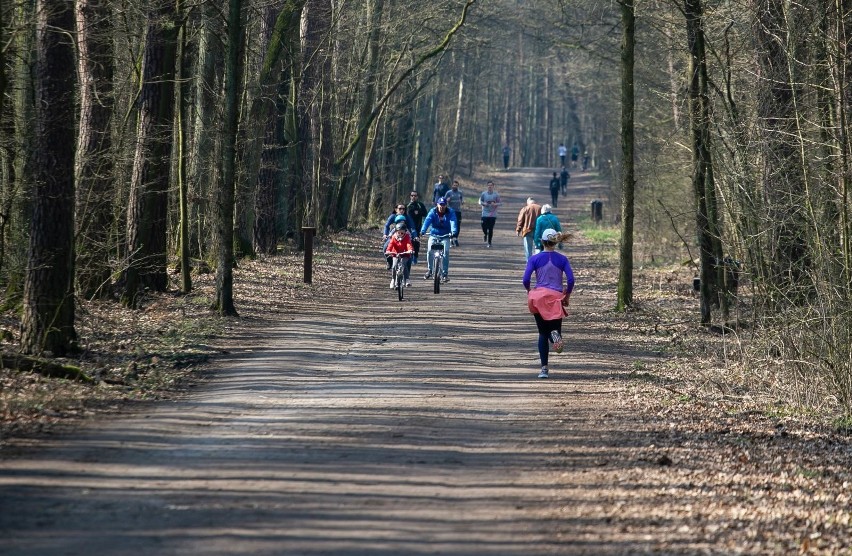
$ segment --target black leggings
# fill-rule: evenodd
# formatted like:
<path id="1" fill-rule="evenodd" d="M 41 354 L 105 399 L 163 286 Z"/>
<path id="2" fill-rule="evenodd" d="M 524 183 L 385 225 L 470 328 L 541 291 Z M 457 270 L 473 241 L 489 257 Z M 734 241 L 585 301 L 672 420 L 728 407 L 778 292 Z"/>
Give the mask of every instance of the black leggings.
<path id="1" fill-rule="evenodd" d="M 482 217 L 481 221 L 482 223 L 482 228 L 484 235 L 484 241 L 491 245 L 492 240 L 494 227 L 496 222 L 496 217 Z"/>
<path id="2" fill-rule="evenodd" d="M 551 193 L 552 200 L 552 204 L 555 208 L 557 206 L 557 202 L 560 191 L 559 189 L 551 189 L 550 193 Z"/>
<path id="3" fill-rule="evenodd" d="M 546 320 L 542 318 L 540 314 L 534 313 L 533 315 L 535 319 L 539 333 L 538 346 L 539 353 L 542 366 L 547 366 L 549 359 L 550 337 L 551 331 L 556 330 L 561 336 L 562 328 L 562 319 Z"/>

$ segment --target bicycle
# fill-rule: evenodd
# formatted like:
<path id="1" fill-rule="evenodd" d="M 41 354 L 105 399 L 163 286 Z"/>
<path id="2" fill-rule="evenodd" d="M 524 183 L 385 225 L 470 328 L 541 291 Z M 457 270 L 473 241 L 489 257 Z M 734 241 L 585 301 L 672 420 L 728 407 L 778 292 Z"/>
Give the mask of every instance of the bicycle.
<path id="1" fill-rule="evenodd" d="M 404 277 L 406 260 L 399 255 L 407 254 L 411 256 L 412 252 L 407 252 L 392 256 L 394 260 L 391 271 L 393 279 L 393 288 L 397 290 L 399 302 L 403 300 L 404 296 L 405 281 Z"/>
<path id="2" fill-rule="evenodd" d="M 433 262 L 432 266 L 433 270 L 433 290 L 435 294 L 440 294 L 440 285 L 442 281 L 446 282 L 447 278 L 442 273 L 443 263 L 443 259 L 445 255 L 443 239 L 451 238 L 452 234 L 445 234 L 443 235 L 432 235 L 432 237 L 435 241 L 431 243 L 430 249 L 433 253 Z"/>

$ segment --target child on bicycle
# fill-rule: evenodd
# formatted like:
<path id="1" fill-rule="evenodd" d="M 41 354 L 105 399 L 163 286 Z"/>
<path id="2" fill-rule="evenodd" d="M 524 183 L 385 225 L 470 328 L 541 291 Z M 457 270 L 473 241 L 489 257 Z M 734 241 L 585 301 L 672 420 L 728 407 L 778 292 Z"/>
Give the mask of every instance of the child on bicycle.
<path id="1" fill-rule="evenodd" d="M 394 231 L 390 238 L 385 252 L 386 256 L 396 258 L 396 264 L 404 264 L 404 284 L 406 288 L 411 285 L 410 281 L 411 257 L 414 253 L 414 249 L 411 236 L 408 231 L 405 222 L 399 222 L 395 224 Z M 391 277 L 390 287 L 395 288 L 394 279 Z"/>

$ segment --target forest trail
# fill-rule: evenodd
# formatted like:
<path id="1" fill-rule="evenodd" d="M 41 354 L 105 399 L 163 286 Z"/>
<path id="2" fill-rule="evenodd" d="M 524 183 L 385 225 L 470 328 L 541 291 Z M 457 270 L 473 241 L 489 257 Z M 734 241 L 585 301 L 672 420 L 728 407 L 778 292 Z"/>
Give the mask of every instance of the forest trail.
<path id="1" fill-rule="evenodd" d="M 451 251 L 451 280 L 436 297 L 422 277 L 426 264 L 415 266 L 405 302 L 397 302 L 381 271 L 359 291 L 333 304 L 310 302 L 261 335 L 234 339 L 240 347 L 216 364 L 210 378 L 178 401 L 146 405 L 133 414 L 101 419 L 72 434 L 46 438 L 39 448 L 0 462 L 0 551 L 5 555 L 119 555 L 142 554 L 363 555 L 438 554 L 459 555 L 612 554 L 691 551 L 709 547 L 690 525 L 687 498 L 659 497 L 671 475 L 654 460 L 656 437 L 622 401 L 631 364 L 660 356 L 651 349 L 613 336 L 601 316 L 614 305 L 614 284 L 600 282 L 594 268 L 607 263 L 581 237 L 565 246 L 578 280 L 565 328 L 566 352 L 551 356 L 551 379 L 539 381 L 535 325 L 527 311 L 521 277 L 524 266 L 522 242 L 514 233 L 516 215 L 529 194 L 546 203 L 550 169 L 514 169 L 492 175 L 504 200 L 492 249 L 484 249 L 475 205 L 479 192 L 468 189 L 459 249 Z M 590 174 L 574 173 L 567 198 L 554 212 L 569 225 L 602 187 Z"/>

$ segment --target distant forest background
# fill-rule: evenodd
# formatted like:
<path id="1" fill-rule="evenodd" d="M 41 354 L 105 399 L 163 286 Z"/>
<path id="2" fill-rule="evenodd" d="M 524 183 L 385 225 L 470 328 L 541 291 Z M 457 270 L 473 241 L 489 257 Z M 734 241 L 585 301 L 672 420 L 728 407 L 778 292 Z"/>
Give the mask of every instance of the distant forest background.
<path id="1" fill-rule="evenodd" d="M 0 0 L 0 281 L 5 309 L 20 312 L 22 353 L 63 355 L 76 349 L 75 299 L 105 299 L 134 308 L 142 292 L 169 289 L 169 269 L 180 269 L 180 290 L 192 289 L 192 269 L 207 264 L 217 272 L 216 311 L 235 315 L 232 265 L 241 258 L 274 253 L 288 242 L 299 247 L 303 226 L 317 227 L 319 235 L 376 222 L 409 190 L 427 191 L 438 173 L 464 179 L 483 167 L 499 167 L 504 144 L 511 148 L 511 166 L 556 167 L 559 143 L 588 152 L 593 170 L 612 185 L 606 220 L 623 231 L 618 309 L 629 310 L 634 301 L 630 287 L 632 265 L 683 263 L 694 267 L 700 283 L 700 323 L 710 331 L 758 339 L 740 357 L 810 385 L 815 399 L 829 396 L 845 407 L 852 407 L 852 247 L 850 243 L 850 132 L 852 0 L 794 3 L 781 0 L 708 0 L 605 2 L 586 0 L 208 0 Z"/>

